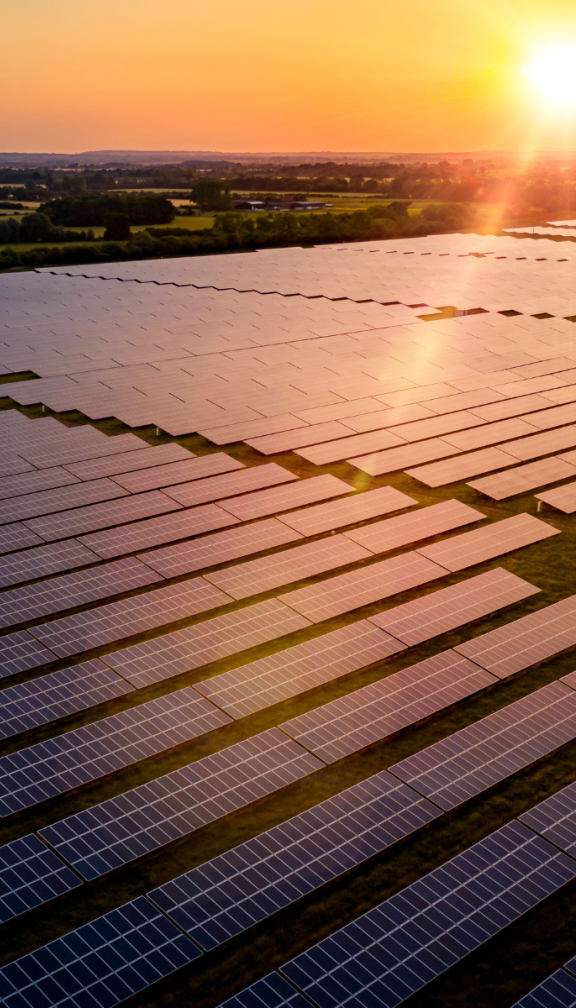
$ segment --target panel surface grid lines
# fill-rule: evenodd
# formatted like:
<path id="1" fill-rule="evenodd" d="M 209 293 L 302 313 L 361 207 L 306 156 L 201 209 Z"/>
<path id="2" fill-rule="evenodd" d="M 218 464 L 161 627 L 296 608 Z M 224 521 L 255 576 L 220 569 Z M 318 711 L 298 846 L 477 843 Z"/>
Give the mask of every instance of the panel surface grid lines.
<path id="1" fill-rule="evenodd" d="M 456 646 L 455 650 L 468 657 L 499 678 L 503 678 L 576 644 L 576 594 L 567 598 Z"/>
<path id="2" fill-rule="evenodd" d="M 526 824 L 552 842 L 558 847 L 573 856 L 576 852 L 576 783 L 572 783 L 518 817 Z"/>
<path id="3" fill-rule="evenodd" d="M 70 608 L 157 582 L 162 578 L 136 558 L 129 558 L 90 569 L 67 574 L 32 585 L 0 593 L 0 627 L 13 625 Z"/>
<path id="4" fill-rule="evenodd" d="M 319 769 L 324 764 L 276 728 L 259 734 L 61 821 L 39 831 L 49 844 L 87 879 L 92 879 L 188 833 Z"/>
<path id="5" fill-rule="evenodd" d="M 502 473 L 471 482 L 468 485 L 496 501 L 565 479 L 576 474 L 576 467 L 558 458 L 553 457 L 520 466 Z"/>
<path id="6" fill-rule="evenodd" d="M 271 973 L 221 1004 L 218 1008 L 310 1008 L 310 1002 L 305 998 L 289 983 L 277 973 Z"/>
<path id="7" fill-rule="evenodd" d="M 0 524 L 31 518 L 38 515 L 45 515 L 126 496 L 128 492 L 109 479 L 105 479 L 84 483 L 79 482 L 73 485 L 11 498 L 0 502 Z"/>
<path id="8" fill-rule="evenodd" d="M 65 468 L 82 480 L 88 480 L 146 468 L 162 464 L 194 458 L 194 454 L 175 442 L 151 447 L 147 447 L 137 450 L 90 460 L 67 464 Z"/>
<path id="9" fill-rule="evenodd" d="M 567 514 L 572 514 L 576 509 L 576 482 L 572 482 L 561 487 L 536 494 L 536 498 L 562 511 Z"/>
<path id="10" fill-rule="evenodd" d="M 375 552 L 382 552 L 468 524 L 484 519 L 486 515 L 457 500 L 453 499 L 430 506 L 345 533 L 347 537 Z"/>
<path id="11" fill-rule="evenodd" d="M 367 619 L 408 645 L 413 645 L 426 640 L 538 593 L 540 589 L 502 568 L 497 568 L 442 589 L 437 589 L 424 596 L 370 617 Z"/>
<path id="12" fill-rule="evenodd" d="M 298 476 L 273 463 L 268 465 L 253 466 L 240 471 L 212 477 L 166 488 L 164 492 L 184 506 L 192 506 L 238 494 L 242 494 L 265 487 L 297 480 Z"/>
<path id="13" fill-rule="evenodd" d="M 576 1004 L 576 978 L 572 976 L 564 969 L 559 969 L 552 974 L 515 1004 L 512 1008 L 574 1008 Z"/>
<path id="14" fill-rule="evenodd" d="M 472 453 L 406 470 L 407 474 L 428 486 L 433 487 L 443 486 L 447 484 L 457 482 L 470 477 L 515 464 L 518 459 L 499 448 L 487 448 Z"/>
<path id="15" fill-rule="evenodd" d="M 56 659 L 56 654 L 50 651 L 26 631 L 17 631 L 0 638 L 0 679 L 39 666 Z"/>
<path id="16" fill-rule="evenodd" d="M 195 684 L 194 688 L 202 693 L 234 718 L 239 718 L 326 683 L 402 650 L 405 646 L 387 633 L 376 630 L 368 621 L 364 620 L 336 630 L 269 656 Z"/>
<path id="17" fill-rule="evenodd" d="M 300 742 L 326 762 L 332 762 L 375 742 L 494 683 L 494 678 L 469 660 L 462 662 L 454 650 L 448 650 L 319 707 L 282 724 L 281 728 L 294 739 Z"/>
<path id="18" fill-rule="evenodd" d="M 0 708 L 0 738 L 8 737 L 123 695 L 132 691 L 133 687 L 98 659 L 91 660 L 5 689 L 1 693 L 2 704 Z"/>
<path id="19" fill-rule="evenodd" d="M 411 552 L 372 564 L 356 571 L 351 571 L 294 591 L 283 594 L 280 600 L 315 623 L 420 585 L 445 575 L 447 570 L 415 552 Z"/>
<path id="20" fill-rule="evenodd" d="M 0 573 L 0 588 L 89 564 L 100 560 L 100 557 L 72 538 L 62 543 L 45 545 L 14 553 L 3 558 Z"/>
<path id="21" fill-rule="evenodd" d="M 344 872 L 440 815 L 440 811 L 410 788 L 398 782 L 386 771 L 382 771 L 221 855 L 150 892 L 148 896 L 204 949 L 210 949 Z"/>
<path id="22" fill-rule="evenodd" d="M 343 566 L 372 556 L 372 552 L 342 535 L 336 535 L 328 538 L 299 546 L 265 557 L 247 562 L 206 575 L 205 579 L 234 599 L 240 599 Z"/>
<path id="23" fill-rule="evenodd" d="M 469 566 L 558 534 L 560 531 L 526 513 L 522 513 L 493 523 L 478 530 L 471 531 L 429 546 L 419 547 L 416 552 L 452 571 L 457 571 Z"/>
<path id="24" fill-rule="evenodd" d="M 355 495 L 349 498 L 315 506 L 282 516 L 280 521 L 304 535 L 309 536 L 340 527 L 393 511 L 412 506 L 417 503 L 414 499 L 392 487 L 386 486 Z"/>
<path id="25" fill-rule="evenodd" d="M 82 884 L 78 876 L 52 851 L 34 834 L 29 835 L 0 847 L 0 922 L 4 922 L 22 913 Z"/>
<path id="26" fill-rule="evenodd" d="M 111 653 L 106 655 L 106 663 L 138 688 L 171 677 L 292 632 L 310 624 L 308 620 L 274 598 L 194 625 Z"/>
<path id="27" fill-rule="evenodd" d="M 243 464 L 225 453 L 219 452 L 184 460 L 114 476 L 114 481 L 130 493 L 137 493 L 186 481 L 243 468 Z"/>
<path id="28" fill-rule="evenodd" d="M 180 505 L 173 501 L 160 491 L 151 491 L 138 495 L 125 497 L 119 501 L 108 501 L 50 515 L 27 520 L 27 525 L 45 540 L 50 541 L 112 527 L 122 523 L 132 522 L 145 517 L 179 509 Z"/>
<path id="29" fill-rule="evenodd" d="M 164 696 L 0 758 L 0 815 L 8 815 L 160 752 L 210 731 L 231 721 L 227 715 L 190 688 Z"/>
<path id="30" fill-rule="evenodd" d="M 42 624 L 31 629 L 30 633 L 62 658 L 86 650 L 212 609 L 232 601 L 231 597 L 200 577 L 161 588 Z"/>
<path id="31" fill-rule="evenodd" d="M 541 901 L 576 875 L 576 863 L 520 823 L 513 821 L 492 834 L 281 967 L 282 972 L 317 1003 L 327 1008 L 376 1004 L 392 1008 Z"/>
<path id="32" fill-rule="evenodd" d="M 452 808 L 576 737 L 576 693 L 561 682 L 551 683 L 412 756 L 390 768 L 393 773 L 445 810 Z"/>
<path id="33" fill-rule="evenodd" d="M 351 491 L 350 485 L 330 474 L 300 480 L 288 486 L 258 491 L 244 497 L 226 499 L 220 502 L 220 507 L 229 512 L 240 520 L 245 521 L 271 513 L 284 511 L 297 506 L 328 498 L 342 495 Z"/>
<path id="34" fill-rule="evenodd" d="M 143 896 L 124 905 L 11 963 L 0 970 L 0 995 L 6 1008 L 21 1008 L 25 1005 L 41 1005 L 45 1008 L 84 1008 L 88 1006 L 104 1006 L 110 1008 L 201 955 L 201 951 Z"/>

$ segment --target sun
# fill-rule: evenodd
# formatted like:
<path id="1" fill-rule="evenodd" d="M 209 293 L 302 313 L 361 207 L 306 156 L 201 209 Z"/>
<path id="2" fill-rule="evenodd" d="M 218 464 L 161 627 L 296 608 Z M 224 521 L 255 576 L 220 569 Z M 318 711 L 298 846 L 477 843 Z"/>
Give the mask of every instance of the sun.
<path id="1" fill-rule="evenodd" d="M 547 44 L 536 51 L 526 66 L 521 70 L 535 90 L 539 92 L 550 104 L 558 108 L 576 106 L 576 44 L 572 43 Z"/>

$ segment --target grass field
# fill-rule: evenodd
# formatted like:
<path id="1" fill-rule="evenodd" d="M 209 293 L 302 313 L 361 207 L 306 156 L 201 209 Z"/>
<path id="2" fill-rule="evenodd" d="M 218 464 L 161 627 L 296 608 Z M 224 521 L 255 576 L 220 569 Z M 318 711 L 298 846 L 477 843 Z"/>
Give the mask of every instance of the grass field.
<path id="1" fill-rule="evenodd" d="M 327 885 L 126 1002 L 127 1006 L 213 1008 L 228 996 L 461 851 L 576 777 L 576 741 L 512 776 Z M 135 897 L 355 783 L 575 669 L 574 653 L 569 651 L 498 684 L 210 825 L 160 850 L 0 927 L 2 964 Z M 0 825 L 1 844 L 220 749 L 472 637 L 576 592 L 576 519 L 548 509 L 541 517 L 563 533 L 559 536 L 442 579 L 443 586 L 500 565 L 544 589 L 527 600 L 314 690 L 248 717 L 9 818 Z M 573 954 L 576 882 L 562 889 L 498 936 L 404 1003 L 409 1008 L 506 1008 Z M 493 505 L 464 484 L 429 491 L 403 473 L 371 479 L 344 463 L 316 468 L 289 452 L 273 459 L 299 475 L 329 472 L 365 489 L 391 484 L 426 505 L 455 496 L 493 519 L 536 510 L 532 493 Z M 101 718 L 288 646 L 286 639 L 275 641 L 100 706 L 97 716 Z M 369 606 L 289 636 L 290 645 L 434 590 L 435 585 L 398 595 L 386 603 Z M 1 755 L 95 720 L 93 709 L 0 743 Z M 138 431 L 150 445 L 175 440 L 201 455 L 215 448 L 198 435 L 175 439 L 154 436 L 154 427 Z M 243 462 L 262 462 L 262 457 L 243 443 L 225 449 Z M 93 423 L 101 430 L 116 434 L 128 429 L 116 420 Z M 66 413 L 58 417 L 70 426 L 87 422 L 80 413 Z M 203 620 L 201 615 L 170 625 L 172 630 Z M 15 408 L 7 386 L 0 408 Z M 10 678 L 10 685 L 33 678 L 32 672 Z M 40 407 L 20 408 L 29 416 L 40 416 Z M 153 630 L 130 640 L 143 640 L 159 633 Z M 64 667 L 71 660 L 54 662 L 49 669 Z M 97 648 L 81 657 L 83 661 L 100 653 Z M 257 596 L 258 600 L 274 596 L 273 591 Z M 313 577 L 292 587 L 321 580 Z"/>

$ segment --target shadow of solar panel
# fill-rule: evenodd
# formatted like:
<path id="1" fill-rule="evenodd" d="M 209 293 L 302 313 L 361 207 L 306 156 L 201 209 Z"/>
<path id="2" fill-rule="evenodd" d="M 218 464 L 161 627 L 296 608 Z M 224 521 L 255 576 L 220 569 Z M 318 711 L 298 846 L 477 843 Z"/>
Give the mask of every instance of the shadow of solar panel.
<path id="1" fill-rule="evenodd" d="M 164 492 L 184 506 L 192 506 L 227 497 L 234 494 L 241 494 L 265 487 L 297 480 L 299 477 L 274 463 L 266 465 L 254 466 L 236 472 L 212 477 L 167 488 Z"/>
<path id="2" fill-rule="evenodd" d="M 0 594 L 0 627 L 9 626 L 74 607 L 93 601 L 140 587 L 162 580 L 161 576 L 135 558 L 129 558 L 87 570 L 64 575 L 22 588 L 17 588 Z"/>
<path id="3" fill-rule="evenodd" d="M 180 505 L 170 499 L 160 491 L 151 491 L 133 497 L 127 496 L 118 501 L 107 501 L 56 513 L 42 517 L 27 519 L 28 526 L 46 541 L 51 541 L 114 526 L 121 523 L 133 522 L 144 517 L 178 509 Z"/>
<path id="4" fill-rule="evenodd" d="M 230 721 L 229 717 L 189 687 L 159 698 L 0 758 L 0 815 L 8 815 L 165 750 L 206 733 Z"/>
<path id="5" fill-rule="evenodd" d="M 4 922 L 82 884 L 81 879 L 52 851 L 34 834 L 29 835 L 0 847 L 0 922 Z"/>
<path id="6" fill-rule="evenodd" d="M 316 1002 L 327 1008 L 376 1004 L 391 1008 L 401 1002 L 575 876 L 576 863 L 520 823 L 513 821 L 281 967 L 281 972 Z"/>
<path id="7" fill-rule="evenodd" d="M 40 666 L 55 659 L 56 655 L 36 640 L 26 631 L 17 631 L 0 638 L 0 678 L 4 678 L 22 671 Z"/>
<path id="8" fill-rule="evenodd" d="M 87 879 L 92 879 L 155 849 L 319 769 L 324 764 L 275 727 L 84 811 L 40 830 L 40 835 Z"/>
<path id="9" fill-rule="evenodd" d="M 93 660 L 74 666 L 4 689 L 1 694 L 0 721 L 0 738 L 5 738 L 120 696 L 132 691 L 133 687 L 118 676 L 98 659 Z"/>
<path id="10" fill-rule="evenodd" d="M 110 1008 L 201 955 L 201 951 L 144 897 L 140 897 L 11 963 L 0 970 L 0 993 L 6 1008 L 19 1008 L 24 1005 L 60 1006 L 70 1008 L 84 1006 L 106 1006 Z"/>
<path id="11" fill-rule="evenodd" d="M 374 629 L 367 620 L 355 623 L 198 683 L 194 687 L 233 717 L 239 718 L 321 685 L 402 650 L 405 646 L 386 633 Z"/>
<path id="12" fill-rule="evenodd" d="M 355 530 L 345 533 L 348 538 L 363 545 L 374 553 L 378 553 L 411 543 L 464 525 L 483 520 L 485 515 L 457 500 L 449 500 Z"/>
<path id="13" fill-rule="evenodd" d="M 217 452 L 215 453 L 139 470 L 114 477 L 114 481 L 130 493 L 136 493 L 200 478 L 243 468 L 243 464 L 225 453 Z"/>
<path id="14" fill-rule="evenodd" d="M 446 569 L 420 556 L 415 551 L 372 564 L 361 569 L 348 572 L 300 589 L 282 595 L 280 600 L 315 623 L 425 583 L 445 575 Z"/>
<path id="15" fill-rule="evenodd" d="M 576 611 L 576 594 L 459 645 L 455 645 L 455 650 L 468 657 L 500 679 L 522 670 L 571 646 L 576 643 L 576 624 L 573 616 Z"/>
<path id="16" fill-rule="evenodd" d="M 215 533 L 209 536 L 141 554 L 138 558 L 167 578 L 176 576 L 242 557 L 300 539 L 301 535 L 274 518 L 263 520 L 247 526 Z"/>
<path id="17" fill-rule="evenodd" d="M 353 867 L 441 814 L 438 809 L 384 771 L 375 775 L 192 870 L 147 895 L 204 949 L 210 949 Z"/>
<path id="18" fill-rule="evenodd" d="M 574 1008 L 576 1004 L 576 979 L 562 968 L 552 974 L 515 1004 L 512 1008 Z"/>
<path id="19" fill-rule="evenodd" d="M 297 991 L 282 977 L 276 973 L 271 973 L 222 1004 L 219 1008 L 310 1008 L 310 1002 Z"/>
<path id="20" fill-rule="evenodd" d="M 31 629 L 30 633 L 51 649 L 58 656 L 65 657 L 151 629 L 229 603 L 232 598 L 200 577 L 161 588 L 42 624 Z"/>
<path id="21" fill-rule="evenodd" d="M 442 589 L 438 589 L 423 597 L 392 608 L 368 618 L 370 622 L 380 627 L 408 645 L 417 644 L 536 593 L 541 590 L 502 568 L 497 568 Z"/>
<path id="22" fill-rule="evenodd" d="M 419 548 L 415 551 L 451 571 L 456 571 L 524 546 L 535 543 L 558 533 L 559 531 L 530 515 L 523 513 L 437 543 Z"/>
<path id="23" fill-rule="evenodd" d="M 84 565 L 100 560 L 100 557 L 73 539 L 61 543 L 45 545 L 14 553 L 3 558 L 0 571 L 0 587 L 4 587 Z"/>
<path id="24" fill-rule="evenodd" d="M 386 486 L 355 495 L 351 497 L 307 508 L 301 511 L 284 515 L 278 520 L 306 536 L 313 535 L 340 527 L 393 511 L 412 506 L 416 503 L 414 499 L 392 487 Z"/>
<path id="25" fill-rule="evenodd" d="M 522 821 L 561 849 L 573 856 L 576 852 L 576 783 L 572 783 L 537 805 L 519 817 Z"/>
<path id="26" fill-rule="evenodd" d="M 111 653 L 106 655 L 106 663 L 136 687 L 141 687 L 176 675 L 281 636 L 310 625 L 309 621 L 274 598 L 194 625 Z"/>
<path id="27" fill-rule="evenodd" d="M 300 545 L 285 551 L 250 561 L 206 575 L 205 579 L 235 599 L 239 599 L 307 578 L 370 557 L 371 552 L 342 535 L 336 535 L 326 539 Z"/>
<path id="28" fill-rule="evenodd" d="M 445 810 L 452 808 L 547 754 L 576 737 L 576 693 L 561 682 L 554 682 L 511 704 L 393 766 L 390 771 Z"/>
<path id="29" fill-rule="evenodd" d="M 289 735 L 300 742 L 326 762 L 330 763 L 385 737 L 493 683 L 495 679 L 477 665 L 467 660 L 462 661 L 454 650 L 448 650 L 326 704 L 284 723 L 280 727 Z"/>

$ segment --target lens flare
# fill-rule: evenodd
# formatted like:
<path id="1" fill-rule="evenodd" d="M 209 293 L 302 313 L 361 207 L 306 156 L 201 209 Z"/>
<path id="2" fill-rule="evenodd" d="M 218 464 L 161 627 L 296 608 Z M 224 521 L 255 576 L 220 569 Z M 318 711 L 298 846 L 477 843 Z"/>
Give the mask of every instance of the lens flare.
<path id="1" fill-rule="evenodd" d="M 541 94 L 550 104 L 558 108 L 576 106 L 576 44 L 565 44 L 547 45 L 537 51 L 526 66 L 522 68 L 522 72 L 535 90 Z"/>

